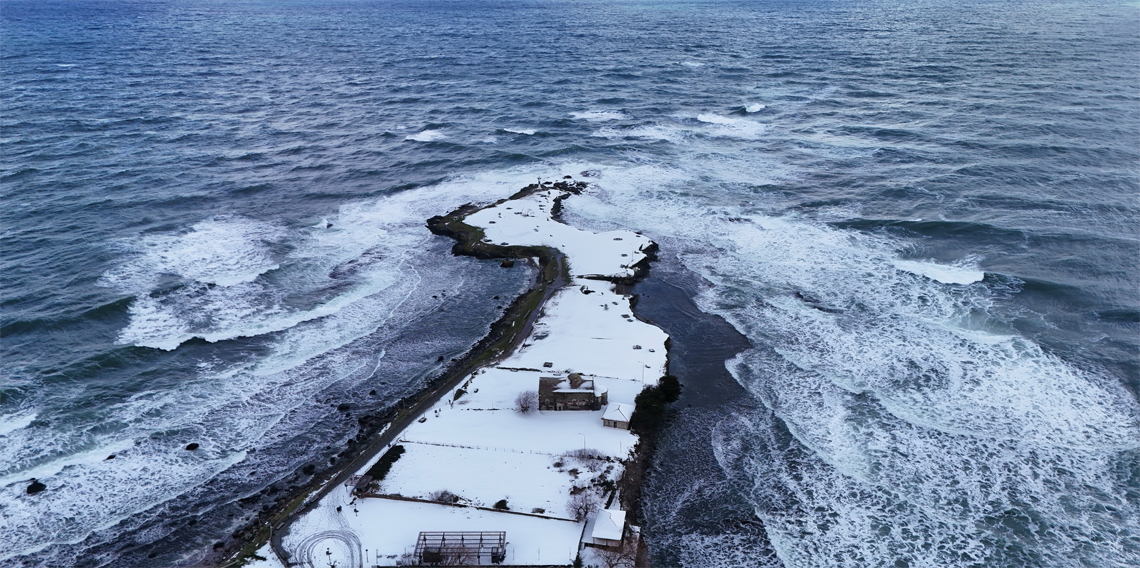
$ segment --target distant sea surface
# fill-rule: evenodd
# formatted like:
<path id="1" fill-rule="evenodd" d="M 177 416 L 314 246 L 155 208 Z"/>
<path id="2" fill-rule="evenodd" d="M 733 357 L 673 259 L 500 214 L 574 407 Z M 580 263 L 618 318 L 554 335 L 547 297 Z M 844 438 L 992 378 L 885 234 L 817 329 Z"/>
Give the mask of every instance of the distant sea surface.
<path id="1" fill-rule="evenodd" d="M 533 274 L 449 254 L 450 242 L 425 231 L 424 220 L 470 201 L 497 200 L 536 180 L 572 175 L 595 184 L 589 194 L 566 201 L 566 220 L 581 227 L 641 230 L 662 246 L 639 310 L 676 337 L 673 365 L 686 386 L 645 488 L 643 528 L 658 566 L 1124 567 L 1140 565 L 1140 10 L 1136 2 L 1068 1 L 375 1 L 4 1 L 0 6 L 0 564 L 7 566 L 167 566 L 194 561 L 289 488 L 336 461 L 361 417 L 415 392 L 448 360 L 470 348 Z M 27 496 L 31 477 L 48 488 Z"/>

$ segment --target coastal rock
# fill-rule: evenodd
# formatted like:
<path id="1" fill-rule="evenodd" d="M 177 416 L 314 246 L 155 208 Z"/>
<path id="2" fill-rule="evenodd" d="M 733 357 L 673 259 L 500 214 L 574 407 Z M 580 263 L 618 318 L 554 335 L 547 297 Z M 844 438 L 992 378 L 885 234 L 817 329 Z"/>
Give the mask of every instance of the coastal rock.
<path id="1" fill-rule="evenodd" d="M 500 267 L 505 268 L 509 268 L 513 267 L 515 263 L 513 260 L 509 259 L 505 259 L 500 263 Z"/>
<path id="2" fill-rule="evenodd" d="M 46 489 L 46 485 L 33 478 L 30 484 L 26 489 L 26 493 L 30 495 L 36 494 L 45 490 Z"/>
<path id="3" fill-rule="evenodd" d="M 198 449 L 201 446 L 197 443 L 191 443 L 186 446 L 185 445 L 185 450 L 189 451 L 193 451 Z"/>

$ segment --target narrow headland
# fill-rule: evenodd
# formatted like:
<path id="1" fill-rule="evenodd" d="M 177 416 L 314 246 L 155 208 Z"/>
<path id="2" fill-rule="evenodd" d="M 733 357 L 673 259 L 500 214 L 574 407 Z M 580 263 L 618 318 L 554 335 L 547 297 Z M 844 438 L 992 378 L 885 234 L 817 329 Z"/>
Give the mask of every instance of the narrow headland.
<path id="1" fill-rule="evenodd" d="M 636 523 L 640 492 L 665 406 L 679 396 L 679 385 L 668 374 L 668 335 L 633 316 L 629 288 L 646 275 L 658 245 L 639 234 L 625 231 L 594 233 L 567 226 L 559 217 L 563 199 L 590 189 L 586 182 L 566 180 L 533 184 L 494 204 L 469 204 L 426 221 L 430 232 L 455 239 L 453 254 L 499 260 L 505 268 L 522 261 L 537 266 L 535 284 L 511 303 L 483 339 L 449 365 L 419 393 L 382 414 L 361 418 L 361 431 L 348 450 L 355 455 L 279 501 L 272 515 L 242 529 L 214 558 L 224 565 L 285 566 L 481 565 L 486 564 L 545 566 L 591 565 L 646 566 L 645 546 Z M 444 544 L 457 539 L 480 543 L 457 548 Z"/>

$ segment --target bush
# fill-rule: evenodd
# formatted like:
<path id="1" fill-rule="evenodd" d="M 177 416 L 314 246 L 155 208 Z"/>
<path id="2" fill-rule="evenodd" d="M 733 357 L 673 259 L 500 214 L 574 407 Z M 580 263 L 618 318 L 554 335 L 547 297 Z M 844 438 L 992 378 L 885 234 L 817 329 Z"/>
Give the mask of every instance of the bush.
<path id="1" fill-rule="evenodd" d="M 520 392 L 515 400 L 515 409 L 522 414 L 527 414 L 538 407 L 538 392 L 531 390 Z"/>
<path id="2" fill-rule="evenodd" d="M 383 480 L 390 470 L 395 461 L 406 451 L 402 445 L 395 445 L 386 452 L 382 456 L 366 473 L 372 477 L 372 483 L 377 483 Z"/>
<path id="3" fill-rule="evenodd" d="M 659 380 L 659 387 L 664 397 L 666 403 L 672 403 L 678 400 L 682 392 L 682 387 L 678 378 L 672 375 L 666 375 Z"/>
<path id="4" fill-rule="evenodd" d="M 563 454 L 563 457 L 574 458 L 581 460 L 605 460 L 607 457 L 597 450 L 595 449 L 587 449 L 578 449 L 572 450 Z"/>
<path id="5" fill-rule="evenodd" d="M 666 403 L 665 396 L 659 387 L 653 386 L 647 386 L 635 398 L 635 409 L 630 420 L 630 430 L 637 434 L 644 434 L 654 431 L 664 418 Z"/>
<path id="6" fill-rule="evenodd" d="M 446 489 L 433 492 L 427 496 L 427 500 L 447 504 L 453 504 L 458 503 L 462 498 Z"/>
<path id="7" fill-rule="evenodd" d="M 510 510 L 507 503 L 507 499 L 501 499 L 493 505 L 493 508 L 499 510 Z"/>

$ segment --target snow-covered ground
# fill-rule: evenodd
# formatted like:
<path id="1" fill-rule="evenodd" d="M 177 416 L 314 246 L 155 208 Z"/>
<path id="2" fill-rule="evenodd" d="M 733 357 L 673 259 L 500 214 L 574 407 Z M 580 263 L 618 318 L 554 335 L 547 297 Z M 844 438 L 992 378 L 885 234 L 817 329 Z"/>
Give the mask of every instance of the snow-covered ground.
<path id="1" fill-rule="evenodd" d="M 467 224 L 483 228 L 488 242 L 507 245 L 542 245 L 562 250 L 569 258 L 572 272 L 579 276 L 627 277 L 634 275 L 631 267 L 646 256 L 641 251 L 652 242 L 646 237 L 626 231 L 612 231 L 597 233 L 581 230 L 553 220 L 549 214 L 556 198 L 564 192 L 551 189 L 538 192 L 517 200 L 512 200 L 475 212 L 466 218 Z"/>
<path id="2" fill-rule="evenodd" d="M 378 493 L 426 500 L 443 489 L 460 497 L 459 507 L 378 497 L 354 498 L 344 486 L 334 490 L 312 511 L 293 524 L 282 544 L 299 560 L 317 566 L 392 566 L 413 549 L 420 531 L 507 531 L 507 554 L 504 564 L 563 565 L 573 562 L 587 521 L 577 522 L 569 506 L 572 490 L 604 498 L 605 486 L 622 475 L 622 462 L 638 439 L 630 431 L 602 426 L 604 410 L 517 412 L 515 400 L 522 391 L 538 391 L 539 377 L 564 377 L 573 372 L 594 380 L 599 392 L 606 391 L 609 404 L 630 404 L 645 385 L 654 384 L 666 369 L 665 333 L 633 317 L 628 297 L 615 293 L 612 284 L 580 276 L 631 276 L 630 266 L 643 258 L 648 239 L 620 230 L 595 235 L 553 221 L 548 214 L 557 192 L 545 191 L 476 212 L 466 222 L 485 228 L 487 236 L 498 243 L 555 246 L 566 252 L 571 269 L 570 285 L 558 291 L 543 308 L 530 335 L 519 350 L 493 366 L 477 370 L 402 433 L 398 442 L 406 450 L 377 489 Z M 485 510 L 504 498 L 510 511 L 527 514 Z M 598 457 L 589 459 L 573 453 L 586 449 Z"/>

